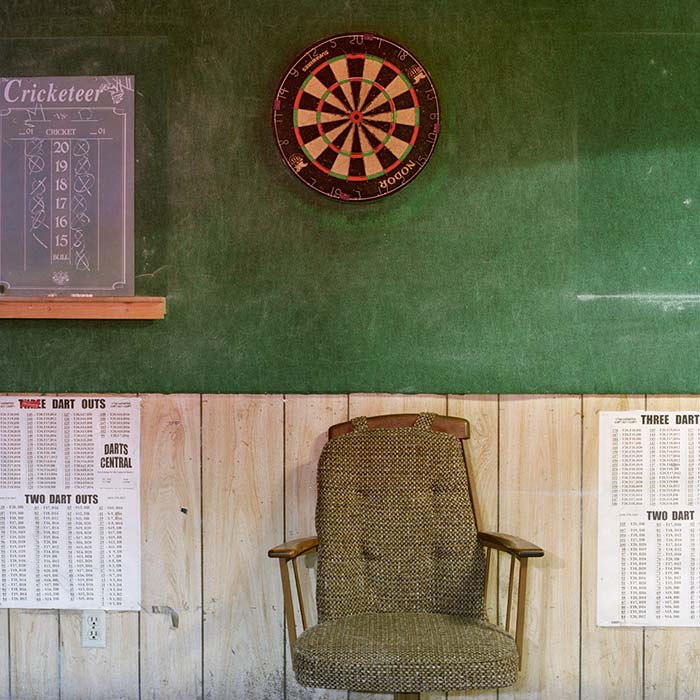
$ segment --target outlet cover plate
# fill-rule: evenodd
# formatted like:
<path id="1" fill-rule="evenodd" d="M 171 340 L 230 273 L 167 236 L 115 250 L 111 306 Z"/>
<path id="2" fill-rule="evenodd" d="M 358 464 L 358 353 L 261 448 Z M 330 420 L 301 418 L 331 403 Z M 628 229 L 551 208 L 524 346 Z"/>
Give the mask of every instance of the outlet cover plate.
<path id="1" fill-rule="evenodd" d="M 104 648 L 106 645 L 106 616 L 104 610 L 83 610 L 81 617 L 81 646 L 89 648 Z"/>

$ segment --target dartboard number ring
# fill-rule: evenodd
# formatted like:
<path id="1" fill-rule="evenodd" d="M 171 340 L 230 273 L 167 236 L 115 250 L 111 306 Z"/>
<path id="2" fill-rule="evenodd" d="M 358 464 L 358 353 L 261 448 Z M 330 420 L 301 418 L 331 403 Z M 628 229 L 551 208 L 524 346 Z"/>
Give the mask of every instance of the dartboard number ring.
<path id="1" fill-rule="evenodd" d="M 440 129 L 440 117 L 437 93 L 428 72 L 411 53 L 396 43 L 372 34 L 348 34 L 328 38 L 309 48 L 297 59 L 281 81 L 274 102 L 273 117 L 276 139 L 281 154 L 289 169 L 309 187 L 329 197 L 346 201 L 363 201 L 381 198 L 397 191 L 413 180 L 428 162 L 437 141 Z"/>

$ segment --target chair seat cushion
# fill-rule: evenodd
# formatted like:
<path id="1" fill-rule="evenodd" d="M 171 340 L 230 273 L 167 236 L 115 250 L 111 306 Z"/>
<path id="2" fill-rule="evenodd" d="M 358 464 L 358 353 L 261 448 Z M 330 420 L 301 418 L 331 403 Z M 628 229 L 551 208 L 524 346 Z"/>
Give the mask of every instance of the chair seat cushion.
<path id="1" fill-rule="evenodd" d="M 373 613 L 339 618 L 322 623 L 305 631 L 298 639 L 294 648 L 294 667 L 298 683 L 309 687 L 335 688 L 374 692 L 407 692 L 460 690 L 509 686 L 515 682 L 518 669 L 518 653 L 513 638 L 497 627 L 487 622 L 454 615 L 427 613 Z"/>

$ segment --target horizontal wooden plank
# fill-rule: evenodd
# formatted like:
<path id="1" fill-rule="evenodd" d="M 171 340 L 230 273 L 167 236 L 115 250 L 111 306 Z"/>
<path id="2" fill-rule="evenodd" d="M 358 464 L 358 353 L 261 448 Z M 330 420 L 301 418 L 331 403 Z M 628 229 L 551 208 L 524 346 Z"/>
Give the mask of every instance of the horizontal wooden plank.
<path id="1" fill-rule="evenodd" d="M 14 297 L 0 299 L 0 318 L 23 319 L 77 319 L 154 320 L 164 318 L 166 311 L 166 301 L 164 297 Z"/>

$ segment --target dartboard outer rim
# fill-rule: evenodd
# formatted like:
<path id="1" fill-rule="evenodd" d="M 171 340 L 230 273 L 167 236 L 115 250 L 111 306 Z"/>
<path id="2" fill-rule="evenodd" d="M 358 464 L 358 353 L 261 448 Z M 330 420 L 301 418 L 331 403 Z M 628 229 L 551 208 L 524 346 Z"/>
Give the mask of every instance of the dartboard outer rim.
<path id="1" fill-rule="evenodd" d="M 418 60 L 414 54 L 404 46 L 385 36 L 371 32 L 349 32 L 328 36 L 305 47 L 288 66 L 274 93 L 272 116 L 272 123 L 276 146 L 286 170 L 306 187 L 329 199 L 342 202 L 367 203 L 383 199 L 402 190 L 419 176 L 428 164 L 435 150 L 440 133 L 441 123 L 440 105 L 436 87 L 431 74 L 422 62 Z M 332 194 L 309 183 L 295 171 L 288 161 L 288 155 L 284 153 L 277 127 L 276 113 L 281 110 L 277 110 L 278 95 L 290 77 L 291 73 L 308 53 L 334 40 L 341 39 L 347 39 L 358 36 L 369 37 L 381 40 L 406 53 L 424 72 L 434 96 L 434 106 L 431 106 L 431 111 L 437 114 L 435 137 L 431 147 L 425 154 L 426 160 L 418 166 L 418 170 L 409 178 L 392 188 L 372 196 L 352 197 L 344 197 Z M 419 103 L 418 107 L 421 111 L 421 122 L 424 118 L 422 113 L 425 108 L 425 104 Z"/>

